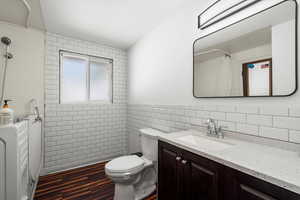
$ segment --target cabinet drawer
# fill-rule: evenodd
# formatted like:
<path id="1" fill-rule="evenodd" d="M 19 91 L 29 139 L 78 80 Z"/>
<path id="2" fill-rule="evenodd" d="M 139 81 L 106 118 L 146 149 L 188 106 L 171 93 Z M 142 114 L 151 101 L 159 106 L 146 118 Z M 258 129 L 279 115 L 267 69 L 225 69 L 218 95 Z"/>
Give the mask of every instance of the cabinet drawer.
<path id="1" fill-rule="evenodd" d="M 234 189 L 236 192 L 236 198 L 234 199 L 241 200 L 300 200 L 300 195 L 297 194 L 275 185 L 256 178 L 238 171 L 234 170 L 234 174 L 232 178 L 235 184 L 234 183 L 235 187 Z"/>

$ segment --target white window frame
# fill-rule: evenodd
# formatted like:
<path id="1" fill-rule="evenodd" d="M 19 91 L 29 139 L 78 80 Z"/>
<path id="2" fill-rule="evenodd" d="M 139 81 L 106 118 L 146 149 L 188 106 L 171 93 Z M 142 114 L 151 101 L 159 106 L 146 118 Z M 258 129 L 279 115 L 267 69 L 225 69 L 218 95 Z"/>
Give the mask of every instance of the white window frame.
<path id="1" fill-rule="evenodd" d="M 113 102 L 113 59 L 90 55 L 77 53 L 63 50 L 60 50 L 59 53 L 59 104 L 80 104 L 91 103 L 112 104 Z M 86 96 L 84 101 L 72 101 L 64 102 L 62 99 L 63 89 L 62 85 L 63 77 L 63 57 L 72 57 L 82 59 L 87 61 L 87 65 L 85 66 L 86 78 Z M 109 95 L 110 99 L 108 100 L 91 100 L 90 97 L 90 64 L 91 60 L 93 62 L 105 63 L 110 64 L 109 75 L 109 83 L 110 81 L 109 88 Z"/>

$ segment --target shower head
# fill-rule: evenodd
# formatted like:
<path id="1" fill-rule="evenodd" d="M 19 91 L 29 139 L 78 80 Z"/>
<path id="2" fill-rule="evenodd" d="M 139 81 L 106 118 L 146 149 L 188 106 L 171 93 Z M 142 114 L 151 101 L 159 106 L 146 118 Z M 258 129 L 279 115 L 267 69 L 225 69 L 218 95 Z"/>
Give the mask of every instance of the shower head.
<path id="1" fill-rule="evenodd" d="M 1 42 L 5 45 L 6 45 L 6 54 L 5 52 L 4 57 L 8 59 L 12 59 L 13 57 L 13 55 L 7 51 L 9 51 L 9 46 L 11 43 L 11 39 L 5 36 L 1 38 Z"/>
<path id="2" fill-rule="evenodd" d="M 7 46 L 9 46 L 11 43 L 11 39 L 7 37 L 5 37 L 5 36 L 1 38 L 1 42 Z"/>

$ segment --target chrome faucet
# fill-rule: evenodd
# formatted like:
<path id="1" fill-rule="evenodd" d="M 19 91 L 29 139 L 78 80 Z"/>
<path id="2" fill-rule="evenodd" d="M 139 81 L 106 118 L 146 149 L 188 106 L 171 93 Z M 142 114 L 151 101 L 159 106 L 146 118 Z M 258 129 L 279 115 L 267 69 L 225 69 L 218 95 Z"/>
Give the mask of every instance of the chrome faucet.
<path id="1" fill-rule="evenodd" d="M 207 125 L 207 135 L 213 136 L 217 134 L 217 127 L 216 123 L 214 119 L 209 118 L 206 122 L 205 124 Z"/>
<path id="2" fill-rule="evenodd" d="M 218 137 L 224 138 L 223 128 L 228 128 L 225 126 L 218 126 L 215 120 L 210 118 L 206 121 L 205 125 L 206 123 L 207 127 L 207 135 L 210 136 L 216 137 L 220 138 Z"/>

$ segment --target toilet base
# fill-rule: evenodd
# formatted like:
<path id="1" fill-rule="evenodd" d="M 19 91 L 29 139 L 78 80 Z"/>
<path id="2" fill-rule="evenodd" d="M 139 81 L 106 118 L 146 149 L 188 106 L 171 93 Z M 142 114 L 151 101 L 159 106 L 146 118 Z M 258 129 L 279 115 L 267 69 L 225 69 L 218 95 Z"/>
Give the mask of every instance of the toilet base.
<path id="1" fill-rule="evenodd" d="M 117 184 L 115 184 L 115 191 L 114 200 L 134 200 L 134 198 L 135 194 L 133 185 Z"/>
<path id="2" fill-rule="evenodd" d="M 135 196 L 134 200 L 141 200 L 147 197 L 153 193 L 156 189 L 156 185 L 152 185 L 154 186 L 151 186 L 145 189 L 138 191 L 137 190 Z"/>
<path id="3" fill-rule="evenodd" d="M 141 200 L 152 194 L 156 189 L 156 186 L 154 185 L 144 189 L 137 191 L 135 191 L 134 187 L 131 185 L 116 184 L 115 187 L 115 191 L 114 200 Z"/>

